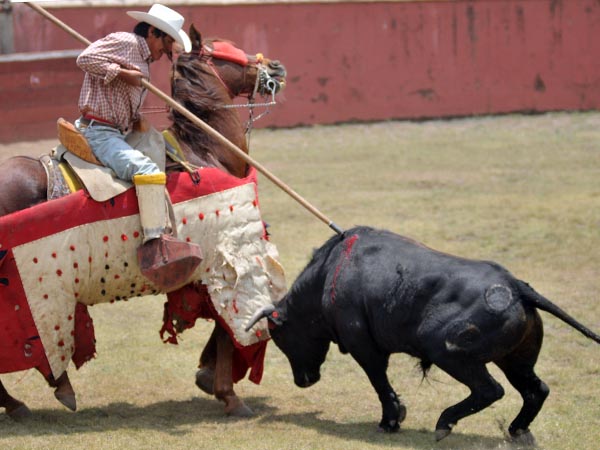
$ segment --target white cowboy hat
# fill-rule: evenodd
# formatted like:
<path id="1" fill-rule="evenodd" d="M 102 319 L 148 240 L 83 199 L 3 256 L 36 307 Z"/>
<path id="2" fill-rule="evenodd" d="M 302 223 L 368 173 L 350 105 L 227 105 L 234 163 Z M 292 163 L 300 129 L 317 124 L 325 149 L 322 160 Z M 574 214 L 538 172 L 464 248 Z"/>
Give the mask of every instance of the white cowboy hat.
<path id="1" fill-rule="evenodd" d="M 128 11 L 127 14 L 131 17 L 141 22 L 145 22 L 164 32 L 170 36 L 183 47 L 185 52 L 190 52 L 192 47 L 191 42 L 188 36 L 182 29 L 184 21 L 184 17 L 175 11 L 167 7 L 160 4 L 154 4 L 147 13 L 136 11 Z"/>

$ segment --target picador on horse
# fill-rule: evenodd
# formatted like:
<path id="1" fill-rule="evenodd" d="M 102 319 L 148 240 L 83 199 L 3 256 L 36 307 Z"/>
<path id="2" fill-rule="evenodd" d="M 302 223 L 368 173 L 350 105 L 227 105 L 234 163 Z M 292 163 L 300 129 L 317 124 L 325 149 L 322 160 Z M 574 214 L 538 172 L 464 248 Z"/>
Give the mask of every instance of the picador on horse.
<path id="1" fill-rule="evenodd" d="M 173 45 L 180 45 L 186 53 L 191 51 L 191 41 L 182 28 L 184 18 L 170 8 L 157 4 L 147 12 L 128 12 L 130 16 L 140 21 L 135 27 L 133 33 L 121 32 L 113 33 L 91 44 L 77 57 L 77 64 L 85 73 L 79 101 L 79 109 L 82 115 L 75 123 L 75 127 L 84 135 L 95 157 L 105 166 L 111 168 L 119 179 L 133 181 L 137 194 L 143 233 L 143 244 L 138 250 L 138 263 L 143 274 L 164 290 L 177 285 L 189 278 L 201 261 L 201 248 L 196 244 L 174 239 L 166 234 L 167 214 L 165 195 L 166 174 L 152 159 L 141 151 L 132 147 L 126 140 L 127 132 L 140 124 L 141 120 L 139 109 L 146 93 L 140 81 L 150 76 L 150 63 L 161 59 L 164 53 L 172 61 Z"/>
<path id="2" fill-rule="evenodd" d="M 76 408 L 75 395 L 66 372 L 70 359 L 79 367 L 95 355 L 93 324 L 86 307 L 90 305 L 159 293 L 167 294 L 161 337 L 176 344 L 177 333 L 193 326 L 197 318 L 215 319 L 214 329 L 202 353 L 195 384 L 225 403 L 225 413 L 246 416 L 252 412 L 235 393 L 232 386 L 250 371 L 250 381 L 260 382 L 268 327 L 248 333 L 242 327 L 261 304 L 279 300 L 286 288 L 276 249 L 269 241 L 258 207 L 256 170 L 177 111 L 171 111 L 172 125 L 162 133 L 145 124 L 139 111 L 146 95 L 142 80 L 150 79 L 149 64 L 165 55 L 173 62 L 171 85 L 173 98 L 244 152 L 248 153 L 246 129 L 241 123 L 233 97 L 246 96 L 252 113 L 255 95 L 271 96 L 270 106 L 285 82 L 285 66 L 260 54 L 250 56 L 226 40 L 203 40 L 192 24 L 188 35 L 182 30 L 184 18 L 172 9 L 155 3 L 148 12 L 127 12 L 138 21 L 132 33 L 115 32 L 91 44 L 79 56 L 76 63 L 86 73 L 79 100 L 80 117 L 72 123 L 58 119 L 60 144 L 52 156 L 36 159 L 23 156 L 8 159 L 1 164 L 5 176 L 0 191 L 0 327 L 7 336 L 0 336 L 0 373 L 37 368 L 55 390 L 55 397 L 72 410 Z M 0 404 L 14 420 L 31 414 L 25 404 L 11 396 L 0 382 Z"/>

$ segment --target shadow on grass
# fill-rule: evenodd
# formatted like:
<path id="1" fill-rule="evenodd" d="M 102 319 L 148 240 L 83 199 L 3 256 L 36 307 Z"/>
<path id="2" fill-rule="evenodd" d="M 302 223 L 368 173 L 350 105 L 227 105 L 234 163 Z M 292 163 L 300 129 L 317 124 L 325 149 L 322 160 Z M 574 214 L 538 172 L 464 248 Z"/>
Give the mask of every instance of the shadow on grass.
<path id="1" fill-rule="evenodd" d="M 226 416 L 224 412 L 224 404 L 215 399 L 198 397 L 185 401 L 167 401 L 141 406 L 123 402 L 111 403 L 105 406 L 80 409 L 76 413 L 61 409 L 46 409 L 32 410 L 32 417 L 21 422 L 15 422 L 5 414 L 0 414 L 0 436 L 6 438 L 26 435 L 33 436 L 40 436 L 62 434 L 94 433 L 119 430 L 137 429 L 160 430 L 175 436 L 184 435 L 188 432 L 185 426 L 208 424 L 212 425 L 225 424 L 244 419 Z M 252 397 L 244 399 L 250 408 L 258 412 L 255 418 L 273 414 L 274 408 L 268 405 L 268 398 Z"/>
<path id="2" fill-rule="evenodd" d="M 157 430 L 175 436 L 184 436 L 191 432 L 189 427 L 206 425 L 211 426 L 225 425 L 237 421 L 248 420 L 258 426 L 266 427 L 274 423 L 290 424 L 291 427 L 302 427 L 313 430 L 321 434 L 347 440 L 359 441 L 384 447 L 392 447 L 403 446 L 415 449 L 499 449 L 512 448 L 502 436 L 492 437 L 456 432 L 436 444 L 433 430 L 403 428 L 397 433 L 386 433 L 378 432 L 376 421 L 347 423 L 342 423 L 320 417 L 322 411 L 312 411 L 290 414 L 278 414 L 276 406 L 269 405 L 272 399 L 265 397 L 250 397 L 243 399 L 257 414 L 253 419 L 241 419 L 225 416 L 223 409 L 223 404 L 214 399 L 197 397 L 189 400 L 160 402 L 142 406 L 121 402 L 111 403 L 106 406 L 87 408 L 74 412 L 61 409 L 47 409 L 33 410 L 31 418 L 23 422 L 14 422 L 4 414 L 0 414 L 0 436 L 7 438 L 26 436 L 33 437 L 107 432 L 123 430 Z"/>
<path id="3" fill-rule="evenodd" d="M 370 444 L 385 447 L 396 447 L 400 445 L 416 449 L 459 449 L 463 450 L 472 449 L 503 449 L 515 448 L 501 436 L 493 437 L 455 432 L 441 441 L 436 443 L 433 430 L 423 429 L 414 429 L 402 427 L 398 433 L 384 433 L 379 431 L 376 422 L 341 423 L 319 417 L 322 412 L 314 411 L 303 413 L 279 415 L 275 413 L 262 418 L 260 422 L 267 423 L 277 422 L 284 423 L 289 423 L 296 427 L 310 428 L 322 434 L 330 435 L 345 440 L 363 441 Z"/>

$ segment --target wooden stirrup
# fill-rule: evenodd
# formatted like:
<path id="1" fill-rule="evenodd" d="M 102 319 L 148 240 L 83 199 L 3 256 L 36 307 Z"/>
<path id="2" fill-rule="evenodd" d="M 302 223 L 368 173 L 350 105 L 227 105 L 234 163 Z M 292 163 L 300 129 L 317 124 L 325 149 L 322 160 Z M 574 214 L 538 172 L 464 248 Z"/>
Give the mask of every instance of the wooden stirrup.
<path id="1" fill-rule="evenodd" d="M 58 138 L 62 145 L 66 147 L 69 151 L 85 161 L 102 166 L 103 164 L 95 157 L 87 140 L 74 126 L 74 125 L 62 118 L 57 119 Z"/>

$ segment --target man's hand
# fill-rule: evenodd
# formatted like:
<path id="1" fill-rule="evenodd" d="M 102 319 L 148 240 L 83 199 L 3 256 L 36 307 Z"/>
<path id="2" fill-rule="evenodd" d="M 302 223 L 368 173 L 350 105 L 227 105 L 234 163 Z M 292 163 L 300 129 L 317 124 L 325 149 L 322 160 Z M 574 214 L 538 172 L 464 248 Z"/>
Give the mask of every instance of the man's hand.
<path id="1" fill-rule="evenodd" d="M 118 77 L 129 85 L 137 87 L 141 87 L 141 80 L 143 79 L 143 75 L 140 71 L 132 69 L 127 69 L 121 68 Z"/>

